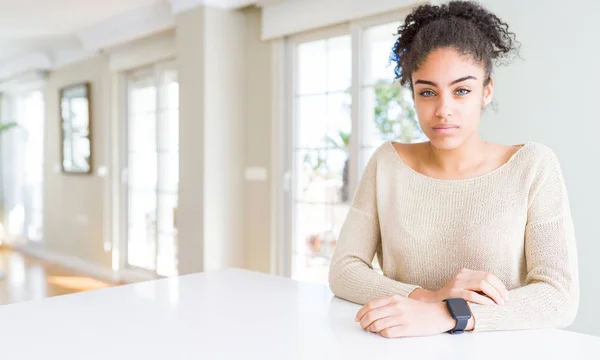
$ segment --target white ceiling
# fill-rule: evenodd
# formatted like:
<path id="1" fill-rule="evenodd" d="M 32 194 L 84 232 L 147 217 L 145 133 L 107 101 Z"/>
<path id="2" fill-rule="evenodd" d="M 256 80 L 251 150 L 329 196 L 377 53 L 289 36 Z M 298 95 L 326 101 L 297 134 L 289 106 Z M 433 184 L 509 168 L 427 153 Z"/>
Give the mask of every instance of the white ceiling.
<path id="1" fill-rule="evenodd" d="M 109 24 L 113 19 L 131 17 L 137 12 L 144 12 L 144 17 L 154 21 L 160 16 L 162 27 L 167 26 L 166 16 L 172 17 L 171 13 L 185 10 L 192 7 L 204 4 L 229 8 L 238 8 L 254 4 L 262 4 L 272 0 L 0 0 L 0 80 L 6 77 L 7 71 L 15 68 L 15 63 L 20 63 L 22 58 L 31 58 L 33 54 L 47 56 L 49 64 L 53 62 L 58 54 L 72 53 L 82 50 L 91 51 L 94 47 L 85 43 L 92 31 L 100 30 L 103 24 Z"/>

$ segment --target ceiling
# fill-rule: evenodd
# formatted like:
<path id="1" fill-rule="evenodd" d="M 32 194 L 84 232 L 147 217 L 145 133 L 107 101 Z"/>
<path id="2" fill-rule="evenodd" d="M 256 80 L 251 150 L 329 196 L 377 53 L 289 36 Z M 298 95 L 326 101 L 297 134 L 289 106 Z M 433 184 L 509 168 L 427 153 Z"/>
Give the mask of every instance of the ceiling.
<path id="1" fill-rule="evenodd" d="M 204 4 L 226 8 L 239 8 L 251 5 L 260 5 L 273 0 L 0 0 L 0 79 L 6 78 L 7 74 L 17 71 L 24 58 L 30 59 L 36 58 L 39 63 L 41 57 L 46 57 L 44 61 L 48 67 L 56 61 L 58 56 L 71 55 L 83 51 L 93 51 L 97 44 L 85 43 L 91 38 L 90 33 L 101 29 L 101 24 L 107 24 L 117 18 L 131 17 L 137 13 L 143 13 L 146 18 L 156 21 L 157 17 L 161 18 L 160 23 L 166 26 L 173 13 Z"/>

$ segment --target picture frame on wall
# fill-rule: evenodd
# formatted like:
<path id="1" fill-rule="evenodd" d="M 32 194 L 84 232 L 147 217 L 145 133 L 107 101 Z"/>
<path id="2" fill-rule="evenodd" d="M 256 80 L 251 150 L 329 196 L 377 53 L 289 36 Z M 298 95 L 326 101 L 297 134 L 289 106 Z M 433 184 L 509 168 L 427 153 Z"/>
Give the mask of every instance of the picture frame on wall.
<path id="1" fill-rule="evenodd" d="M 61 125 L 61 165 L 63 173 L 67 174 L 84 175 L 92 173 L 92 142 L 91 125 L 92 121 L 91 114 L 91 86 L 89 82 L 84 82 L 67 86 L 60 89 L 59 102 Z"/>

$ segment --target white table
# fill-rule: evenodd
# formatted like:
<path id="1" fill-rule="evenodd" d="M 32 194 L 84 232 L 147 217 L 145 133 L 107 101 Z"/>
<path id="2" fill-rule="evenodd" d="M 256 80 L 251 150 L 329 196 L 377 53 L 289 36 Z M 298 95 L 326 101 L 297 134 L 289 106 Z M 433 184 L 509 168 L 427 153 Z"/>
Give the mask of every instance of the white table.
<path id="1" fill-rule="evenodd" d="M 600 338 L 561 330 L 448 334 L 420 338 L 388 339 L 363 331 L 353 320 L 359 306 L 334 297 L 327 286 L 296 282 L 289 279 L 234 269 L 183 276 L 45 299 L 0 307 L 0 355 L 5 359 L 128 359 L 132 360 L 213 359 L 415 359 L 503 359 L 600 359 Z"/>

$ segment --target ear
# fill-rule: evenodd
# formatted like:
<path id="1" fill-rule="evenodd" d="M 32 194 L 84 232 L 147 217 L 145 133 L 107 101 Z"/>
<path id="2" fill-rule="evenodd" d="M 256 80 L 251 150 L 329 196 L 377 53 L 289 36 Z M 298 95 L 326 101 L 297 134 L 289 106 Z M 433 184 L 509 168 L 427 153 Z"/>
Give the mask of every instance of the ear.
<path id="1" fill-rule="evenodd" d="M 488 105 L 491 101 L 493 97 L 494 91 L 494 78 L 490 76 L 490 80 L 488 84 L 484 87 L 483 92 L 482 106 L 484 107 Z"/>

